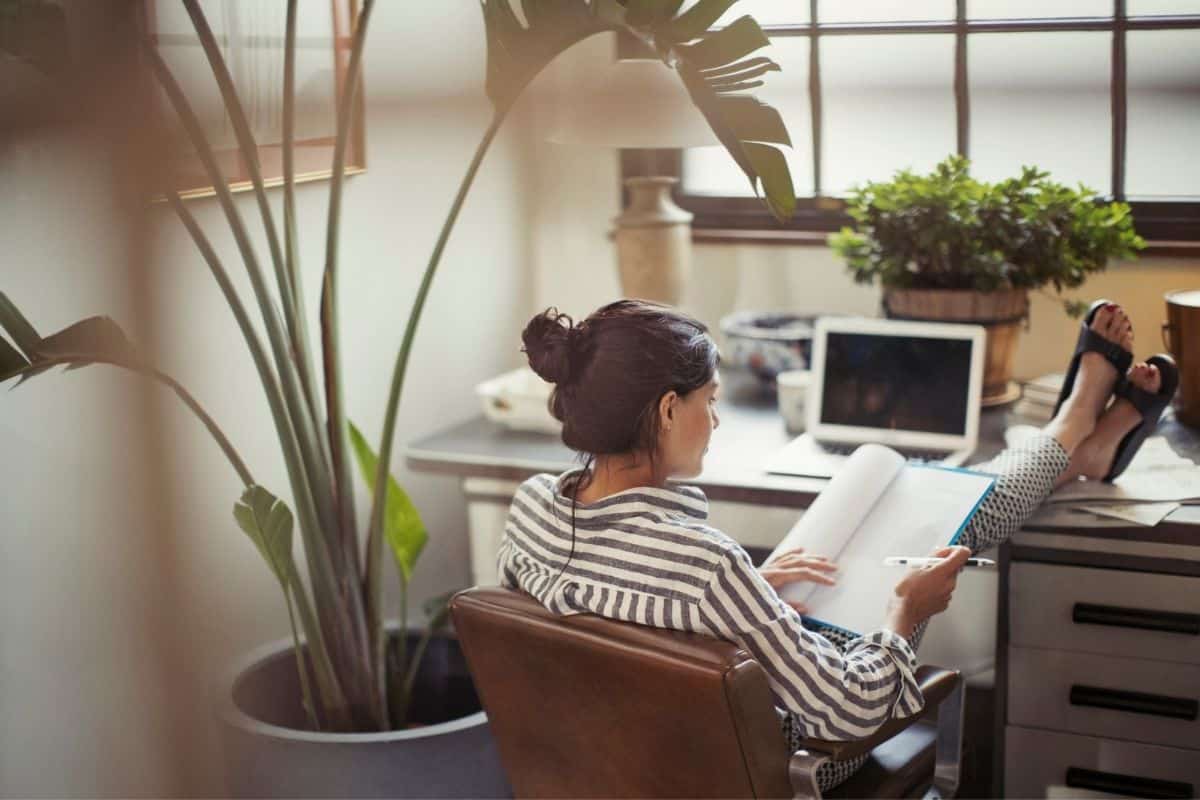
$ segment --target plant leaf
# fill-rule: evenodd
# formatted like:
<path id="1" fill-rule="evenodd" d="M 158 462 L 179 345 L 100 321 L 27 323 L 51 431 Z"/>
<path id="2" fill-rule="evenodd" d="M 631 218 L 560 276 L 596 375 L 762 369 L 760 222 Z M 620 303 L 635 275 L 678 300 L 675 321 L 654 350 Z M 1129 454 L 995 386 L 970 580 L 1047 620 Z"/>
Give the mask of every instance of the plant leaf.
<path id="1" fill-rule="evenodd" d="M 427 541 L 427 531 L 414 504 L 393 476 L 389 475 L 384 512 L 383 532 L 395 559 L 406 581 L 410 579 L 417 560 Z M 351 422 L 349 426 L 350 439 L 362 474 L 370 490 L 374 492 L 377 457 L 357 427 Z"/>
<path id="2" fill-rule="evenodd" d="M 677 68 L 691 98 L 708 122 L 713 131 L 743 171 L 755 191 L 761 190 L 769 208 L 777 219 L 786 220 L 795 208 L 795 194 L 786 160 L 780 151 L 767 145 L 757 145 L 755 140 L 791 144 L 778 112 L 750 96 L 722 94 L 715 90 L 701 73 L 685 62 Z"/>
<path id="3" fill-rule="evenodd" d="M 481 5 L 484 16 L 487 46 L 486 92 L 498 114 L 508 109 L 531 80 L 562 51 L 593 34 L 613 29 L 624 20 L 625 10 L 616 0 L 557 0 L 553 2 L 527 2 L 523 5 L 530 27 L 523 26 L 510 5 L 510 0 L 483 0 Z"/>
<path id="4" fill-rule="evenodd" d="M 681 4 L 681 0 L 626 0 L 626 23 L 631 26 L 638 27 L 649 27 L 659 25 L 669 20 L 675 13 Z"/>
<path id="5" fill-rule="evenodd" d="M 794 211 L 796 201 L 786 161 L 781 151 L 776 148 L 754 142 L 744 142 L 743 147 L 760 180 L 766 201 L 776 217 L 782 219 L 789 218 Z"/>
<path id="6" fill-rule="evenodd" d="M 2 380 L 11 373 L 29 366 L 29 363 L 25 357 L 4 338 L 0 336 L 0 380 Z"/>
<path id="7" fill-rule="evenodd" d="M 4 292 L 0 292 L 0 326 L 8 332 L 16 346 L 24 352 L 27 357 L 31 357 L 33 348 L 42 339 L 32 325 L 21 313 Z"/>
<path id="8" fill-rule="evenodd" d="M 665 33 L 675 42 L 684 42 L 697 38 L 703 34 L 733 5 L 736 0 L 701 0 L 667 26 Z"/>
<path id="9" fill-rule="evenodd" d="M 745 56 L 771 43 L 751 16 L 743 16 L 725 28 L 707 32 L 707 28 L 729 8 L 735 0 L 702 0 L 674 19 L 681 3 L 667 0 L 522 0 L 528 26 L 521 24 L 508 0 L 482 0 L 488 46 L 487 93 L 497 113 L 506 111 L 536 74 L 565 49 L 597 32 L 624 29 L 650 42 L 665 62 L 677 69 L 691 98 L 756 191 L 761 191 L 768 206 L 779 219 L 785 219 L 796 205 L 788 165 L 780 152 L 770 155 L 752 147 L 753 156 L 744 145 L 749 142 L 790 145 L 790 138 L 777 111 L 747 94 L 736 93 L 759 86 L 759 77 L 780 67 L 768 58 Z"/>
<path id="10" fill-rule="evenodd" d="M 727 65 L 771 43 L 751 16 L 743 16 L 727 27 L 709 33 L 694 44 L 680 44 L 677 49 L 692 65 L 700 69 L 711 69 Z"/>
<path id="11" fill-rule="evenodd" d="M 242 530 L 251 538 L 279 582 L 287 590 L 291 571 L 293 516 L 286 504 L 261 486 L 254 485 L 247 488 L 233 508 L 234 516 Z"/>
<path id="12" fill-rule="evenodd" d="M 65 357 L 82 362 L 98 359 L 125 364 L 136 364 L 140 359 L 135 349 L 117 323 L 108 317 L 97 316 L 82 320 L 60 331 L 42 339 L 33 347 L 33 361 Z"/>

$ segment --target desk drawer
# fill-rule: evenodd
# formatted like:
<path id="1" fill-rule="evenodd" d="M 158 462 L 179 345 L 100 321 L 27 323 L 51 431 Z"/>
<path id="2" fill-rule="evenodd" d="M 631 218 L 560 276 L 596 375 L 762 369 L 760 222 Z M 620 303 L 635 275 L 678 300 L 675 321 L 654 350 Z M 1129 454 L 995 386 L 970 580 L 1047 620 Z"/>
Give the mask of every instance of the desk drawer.
<path id="1" fill-rule="evenodd" d="M 1127 571 L 1013 562 L 1009 580 L 1010 644 L 1020 647 L 1038 647 L 1200 664 L 1200 578 L 1194 578 Z"/>
<path id="2" fill-rule="evenodd" d="M 1192 748 L 1200 747 L 1200 666 L 1041 649 L 1009 648 L 1008 723 L 1118 739 Z"/>
<path id="3" fill-rule="evenodd" d="M 1065 734 L 1007 726 L 1005 744 L 1004 796 L 1019 798 L 1045 798 L 1049 786 L 1069 786 L 1080 795 L 1089 790 L 1120 796 L 1161 797 L 1196 797 L 1200 786 L 1200 760 L 1196 751 L 1178 748 L 1139 744 L 1093 737 Z"/>

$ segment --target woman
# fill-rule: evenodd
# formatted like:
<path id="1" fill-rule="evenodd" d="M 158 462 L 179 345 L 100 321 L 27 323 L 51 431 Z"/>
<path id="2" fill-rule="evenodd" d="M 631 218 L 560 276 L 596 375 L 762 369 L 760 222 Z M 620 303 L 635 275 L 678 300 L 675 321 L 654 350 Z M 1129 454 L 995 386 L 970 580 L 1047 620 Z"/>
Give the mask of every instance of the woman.
<path id="1" fill-rule="evenodd" d="M 718 427 L 719 355 L 704 325 L 672 308 L 626 299 L 600 308 L 579 325 L 552 309 L 532 319 L 522 336 L 532 370 L 556 386 L 550 400 L 553 415 L 563 422 L 563 442 L 587 458 L 583 466 L 558 476 L 536 475 L 520 485 L 510 509 L 498 559 L 502 584 L 527 591 L 555 613 L 589 613 L 658 627 L 699 632 L 739 643 L 762 664 L 784 717 L 784 731 L 793 750 L 804 736 L 845 741 L 867 737 L 890 718 L 918 714 L 923 701 L 914 677 L 915 653 L 928 619 L 947 607 L 961 566 L 970 553 L 990 547 L 1011 535 L 1056 486 L 1070 479 L 1105 476 L 1121 439 L 1140 422 L 1139 412 L 1121 399 L 1106 410 L 1119 371 L 1096 351 L 1081 355 L 1071 394 L 1040 435 L 977 469 L 998 475 L 994 490 L 978 508 L 960 539 L 964 546 L 935 549 L 939 565 L 911 571 L 900 579 L 876 630 L 852 639 L 838 629 L 818 627 L 780 599 L 775 589 L 795 580 L 835 583 L 836 566 L 820 555 L 793 551 L 756 570 L 745 550 L 726 534 L 706 524 L 707 502 L 701 490 L 667 482 L 699 475 L 712 432 Z M 1112 305 L 1098 309 L 1091 321 L 1091 331 L 1129 351 L 1133 332 L 1124 311 Z M 823 789 L 841 783 L 861 760 L 830 763 L 819 777 Z M 1156 369 L 1140 364 L 1130 369 L 1128 380 L 1151 394 L 1159 389 Z"/>

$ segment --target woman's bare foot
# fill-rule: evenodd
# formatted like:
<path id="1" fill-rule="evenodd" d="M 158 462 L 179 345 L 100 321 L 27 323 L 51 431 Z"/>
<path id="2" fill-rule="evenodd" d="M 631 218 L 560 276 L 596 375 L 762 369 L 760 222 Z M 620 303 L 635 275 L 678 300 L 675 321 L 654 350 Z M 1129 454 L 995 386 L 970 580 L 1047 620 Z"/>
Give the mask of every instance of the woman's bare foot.
<path id="1" fill-rule="evenodd" d="M 1117 369 L 1099 353 L 1087 352 L 1082 355 L 1071 394 L 1063 404 L 1054 418 L 1043 430 L 1057 440 L 1069 455 L 1073 455 L 1077 447 L 1093 433 L 1100 415 L 1104 413 L 1118 376 Z M 1120 344 L 1125 350 L 1133 351 L 1132 324 L 1122 308 L 1113 303 L 1098 310 L 1090 326 L 1091 330 L 1105 339 Z"/>
<path id="2" fill-rule="evenodd" d="M 1118 397 L 1097 422 L 1093 433 L 1082 442 L 1072 455 L 1071 463 L 1059 480 L 1059 484 L 1081 477 L 1100 479 L 1107 475 L 1115 457 L 1117 448 L 1126 435 L 1142 421 L 1142 415 L 1126 398 Z M 1161 389 L 1162 378 L 1156 366 L 1140 362 L 1131 367 L 1127 377 L 1132 384 L 1149 393 L 1156 394 Z"/>

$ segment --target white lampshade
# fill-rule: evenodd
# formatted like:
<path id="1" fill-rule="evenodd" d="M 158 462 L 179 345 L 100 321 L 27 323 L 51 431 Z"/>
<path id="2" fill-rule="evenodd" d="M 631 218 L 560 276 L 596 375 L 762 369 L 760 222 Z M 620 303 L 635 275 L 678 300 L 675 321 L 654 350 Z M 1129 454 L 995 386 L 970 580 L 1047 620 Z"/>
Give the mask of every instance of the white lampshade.
<path id="1" fill-rule="evenodd" d="M 710 146 L 720 144 L 701 113 L 692 102 L 678 74 L 657 58 L 617 59 L 607 68 L 573 86 L 564 96 L 560 95 L 550 112 L 546 138 L 552 142 L 606 147 L 643 148 L 672 148 Z"/>

